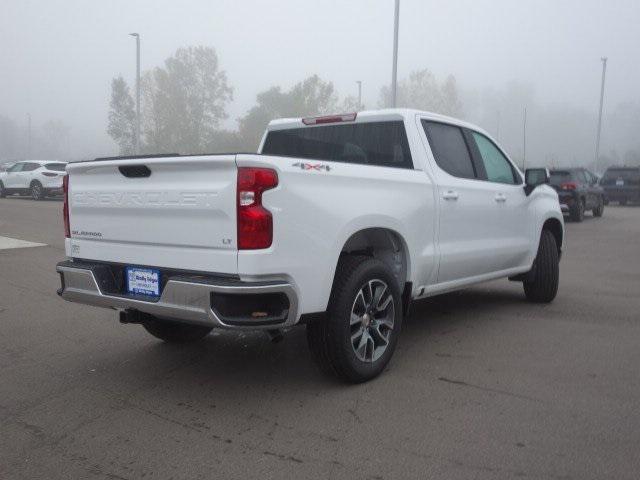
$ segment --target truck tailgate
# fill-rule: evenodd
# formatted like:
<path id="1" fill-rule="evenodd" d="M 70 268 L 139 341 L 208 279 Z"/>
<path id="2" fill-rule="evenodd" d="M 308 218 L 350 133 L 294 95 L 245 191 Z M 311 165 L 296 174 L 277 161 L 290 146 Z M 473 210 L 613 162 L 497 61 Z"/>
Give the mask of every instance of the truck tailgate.
<path id="1" fill-rule="evenodd" d="M 203 156 L 103 160 L 69 164 L 69 207 L 71 238 L 67 240 L 67 255 L 77 258 L 138 265 L 222 273 L 237 274 L 236 185 L 237 169 L 234 155 L 209 155 Z"/>

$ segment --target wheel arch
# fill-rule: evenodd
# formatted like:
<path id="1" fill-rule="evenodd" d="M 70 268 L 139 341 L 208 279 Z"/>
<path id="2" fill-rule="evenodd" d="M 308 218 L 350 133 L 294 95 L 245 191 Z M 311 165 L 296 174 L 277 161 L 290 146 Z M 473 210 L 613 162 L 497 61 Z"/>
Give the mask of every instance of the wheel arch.
<path id="1" fill-rule="evenodd" d="M 551 232 L 555 238 L 558 251 L 558 254 L 561 254 L 564 238 L 564 229 L 561 221 L 554 217 L 550 217 L 545 220 L 543 224 L 540 232 L 547 230 Z"/>
<path id="2" fill-rule="evenodd" d="M 410 277 L 410 262 L 409 249 L 403 236 L 393 229 L 382 227 L 367 227 L 359 230 L 350 235 L 343 245 L 340 251 L 340 255 L 359 254 L 369 256 L 378 259 L 388 266 L 398 281 L 398 285 L 401 291 Z"/>

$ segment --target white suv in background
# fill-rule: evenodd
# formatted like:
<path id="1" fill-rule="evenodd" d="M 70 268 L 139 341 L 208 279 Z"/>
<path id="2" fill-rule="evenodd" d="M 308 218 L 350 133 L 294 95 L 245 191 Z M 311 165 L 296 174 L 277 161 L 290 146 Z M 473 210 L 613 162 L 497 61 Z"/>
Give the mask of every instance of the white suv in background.
<path id="1" fill-rule="evenodd" d="M 66 174 L 66 162 L 55 161 L 51 160 L 30 160 L 16 163 L 3 172 L 0 172 L 0 199 L 11 194 L 27 194 L 37 201 L 49 196 L 62 194 L 63 178 Z"/>

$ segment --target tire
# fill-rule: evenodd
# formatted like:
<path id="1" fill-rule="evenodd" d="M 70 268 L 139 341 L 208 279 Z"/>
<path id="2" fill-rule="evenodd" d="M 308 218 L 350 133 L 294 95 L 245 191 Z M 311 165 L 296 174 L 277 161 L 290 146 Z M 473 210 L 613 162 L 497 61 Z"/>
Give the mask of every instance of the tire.
<path id="1" fill-rule="evenodd" d="M 314 360 L 323 372 L 332 374 L 344 381 L 352 383 L 361 383 L 378 376 L 387 365 L 395 349 L 402 324 L 402 307 L 401 296 L 397 281 L 390 269 L 382 261 L 364 256 L 345 255 L 339 261 L 331 294 L 326 318 L 307 324 L 307 340 Z M 379 294 L 378 301 L 374 300 Z"/>
<path id="2" fill-rule="evenodd" d="M 543 230 L 541 235 L 540 242 L 536 258 L 534 261 L 533 268 L 529 275 L 530 277 L 523 282 L 524 290 L 526 296 L 529 301 L 537 303 L 550 303 L 556 296 L 559 283 L 559 256 L 556 241 L 554 235 L 548 230 Z"/>
<path id="3" fill-rule="evenodd" d="M 37 200 L 41 200 L 45 198 L 45 191 L 41 183 L 37 181 L 35 181 L 31 183 L 30 188 L 30 192 L 32 199 Z"/>
<path id="4" fill-rule="evenodd" d="M 618 203 L 619 203 L 620 206 L 626 206 L 627 204 L 627 200 L 626 198 L 624 199 L 620 199 Z"/>
<path id="5" fill-rule="evenodd" d="M 604 206 L 608 206 L 609 205 L 609 201 L 608 197 L 604 197 L 603 202 Z"/>
<path id="6" fill-rule="evenodd" d="M 600 197 L 599 202 L 597 207 L 592 210 L 594 218 L 595 217 L 602 217 L 604 210 L 605 203 L 603 197 Z"/>
<path id="7" fill-rule="evenodd" d="M 2 182 L 0 182 L 0 198 L 5 198 L 6 196 L 6 191 Z"/>
<path id="8" fill-rule="evenodd" d="M 142 325 L 146 331 L 155 337 L 168 343 L 191 343 L 200 340 L 206 336 L 211 332 L 212 328 L 203 326 L 186 324 L 173 321 L 161 320 L 149 315 Z"/>
<path id="9" fill-rule="evenodd" d="M 572 221 L 577 222 L 582 222 L 584 218 L 585 205 L 582 199 L 578 199 L 574 206 L 571 210 L 570 213 L 570 217 Z"/>

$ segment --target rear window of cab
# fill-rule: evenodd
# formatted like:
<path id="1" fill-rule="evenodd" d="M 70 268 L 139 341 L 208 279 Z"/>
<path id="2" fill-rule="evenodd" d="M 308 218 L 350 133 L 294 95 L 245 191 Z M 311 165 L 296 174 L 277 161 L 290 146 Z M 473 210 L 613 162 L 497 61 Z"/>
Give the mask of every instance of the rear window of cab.
<path id="1" fill-rule="evenodd" d="M 413 169 L 413 163 L 403 121 L 386 121 L 343 124 L 268 131 L 262 151 L 263 154 L 347 163 Z"/>

